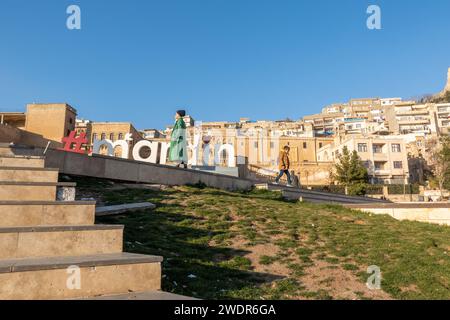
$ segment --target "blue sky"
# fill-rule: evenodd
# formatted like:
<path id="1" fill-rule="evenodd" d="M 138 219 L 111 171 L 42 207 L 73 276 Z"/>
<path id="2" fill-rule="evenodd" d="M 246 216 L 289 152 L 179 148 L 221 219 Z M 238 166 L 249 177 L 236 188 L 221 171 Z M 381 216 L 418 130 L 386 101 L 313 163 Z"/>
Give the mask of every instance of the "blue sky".
<path id="1" fill-rule="evenodd" d="M 392 97 L 409 97 L 442 90 L 450 62 L 450 0 L 421 1 L 411 0 L 368 1 L 364 0 L 317 0 L 311 1 L 291 0 L 116 0 L 112 1 L 96 0 L 79 1 L 51 0 L 0 0 L 0 110 L 22 110 L 30 102 L 68 102 L 78 110 L 79 116 L 97 121 L 131 121 L 139 128 L 162 128 L 172 123 L 174 110 L 184 107 L 197 121 L 237 120 L 241 117 L 263 120 L 290 118 L 297 119 L 304 115 L 319 112 L 324 105 L 334 102 L 346 101 L 350 98 L 373 96 Z M 74 31 L 66 29 L 66 7 L 71 4 L 80 5 L 82 13 L 82 30 Z M 366 29 L 366 9 L 371 4 L 380 5 L 382 12 L 382 30 Z"/>

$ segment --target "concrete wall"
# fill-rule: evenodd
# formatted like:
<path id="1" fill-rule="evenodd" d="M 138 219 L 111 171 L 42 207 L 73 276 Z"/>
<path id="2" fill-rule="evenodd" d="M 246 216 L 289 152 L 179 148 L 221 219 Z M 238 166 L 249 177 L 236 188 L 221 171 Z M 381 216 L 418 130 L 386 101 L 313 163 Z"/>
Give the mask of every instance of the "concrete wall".
<path id="1" fill-rule="evenodd" d="M 405 194 L 407 195 L 399 194 L 385 194 L 386 199 L 393 202 L 419 202 L 420 200 L 420 195 L 418 194 Z M 379 199 L 384 195 L 382 194 L 376 194 L 374 195 L 367 195 L 367 196 L 372 198 Z"/>
<path id="2" fill-rule="evenodd" d="M 450 226 L 450 203 L 408 203 L 406 204 L 373 204 L 361 205 L 355 204 L 349 205 L 345 205 L 346 207 L 376 214 L 387 214 L 398 220 L 408 220 L 432 223 L 441 224 Z"/>
<path id="3" fill-rule="evenodd" d="M 37 134 L 18 129 L 10 126 L 0 124 L 0 143 L 10 143 L 12 142 L 16 144 L 24 145 L 28 145 L 40 147 L 45 147 L 49 140 L 44 138 L 42 135 Z M 52 141 L 51 144 L 52 147 L 57 148 L 62 147 L 62 144 Z"/>
<path id="4" fill-rule="evenodd" d="M 63 137 L 68 136 L 70 132 L 75 129 L 76 110 L 67 104 L 64 103 L 60 104 L 27 104 L 27 111 L 25 129 L 27 131 L 39 134 L 46 138 L 57 142 L 61 142 Z"/>
<path id="5" fill-rule="evenodd" d="M 172 185 L 179 185 L 194 184 L 200 182 L 205 183 L 207 186 L 227 190 L 249 190 L 252 186 L 252 181 L 229 176 L 187 169 L 182 169 L 166 165 L 160 165 L 98 155 L 90 156 L 51 149 L 49 149 L 46 155 L 45 166 L 51 168 L 59 168 L 61 173 L 68 174 L 126 181 Z"/>

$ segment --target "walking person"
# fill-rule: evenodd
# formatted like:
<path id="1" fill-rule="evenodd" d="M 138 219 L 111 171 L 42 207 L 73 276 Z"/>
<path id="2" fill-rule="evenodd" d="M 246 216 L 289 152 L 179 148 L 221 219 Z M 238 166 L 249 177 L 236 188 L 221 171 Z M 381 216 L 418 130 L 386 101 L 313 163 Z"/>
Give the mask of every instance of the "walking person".
<path id="1" fill-rule="evenodd" d="M 288 187 L 292 187 L 292 185 L 291 176 L 289 171 L 290 167 L 290 162 L 289 155 L 290 147 L 288 146 L 284 146 L 283 151 L 280 152 L 279 161 L 279 171 L 280 169 L 278 176 L 276 177 L 275 184 L 278 184 L 281 177 L 285 174 L 286 174 L 288 183 L 287 185 Z"/>
<path id="2" fill-rule="evenodd" d="M 186 129 L 186 125 L 183 118 L 186 114 L 185 110 L 177 110 L 175 116 L 175 123 L 171 134 L 171 138 L 169 152 L 169 160 L 177 164 L 177 167 L 182 167 L 187 168 L 187 152 Z"/>

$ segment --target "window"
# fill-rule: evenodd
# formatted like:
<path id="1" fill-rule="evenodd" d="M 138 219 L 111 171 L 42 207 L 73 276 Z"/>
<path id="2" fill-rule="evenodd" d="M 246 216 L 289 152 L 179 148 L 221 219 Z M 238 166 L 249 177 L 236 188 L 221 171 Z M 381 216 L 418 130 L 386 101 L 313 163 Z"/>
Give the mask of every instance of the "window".
<path id="1" fill-rule="evenodd" d="M 384 162 L 375 162 L 374 164 L 375 170 L 383 170 L 384 168 Z"/>
<path id="2" fill-rule="evenodd" d="M 402 169 L 403 167 L 403 162 L 401 161 L 395 161 L 393 162 L 394 166 L 394 169 Z"/>
<path id="3" fill-rule="evenodd" d="M 365 143 L 358 143 L 358 152 L 366 152 L 368 151 L 367 146 L 367 144 Z"/>
<path id="4" fill-rule="evenodd" d="M 392 152 L 401 152 L 401 148 L 400 144 L 392 144 Z"/>
<path id="5" fill-rule="evenodd" d="M 373 147 L 373 153 L 380 153 L 384 152 L 382 150 L 383 145 L 378 144 L 374 144 Z"/>
<path id="6" fill-rule="evenodd" d="M 105 140 L 106 139 L 106 135 L 107 134 L 103 133 L 101 135 L 101 140 Z"/>
<path id="7" fill-rule="evenodd" d="M 98 135 L 96 134 L 98 133 L 94 133 L 93 136 L 93 141 L 97 140 Z"/>
<path id="8" fill-rule="evenodd" d="M 112 141 L 114 141 L 114 133 L 110 133 L 110 135 L 109 139 Z"/>
<path id="9" fill-rule="evenodd" d="M 322 148 L 323 147 L 323 143 L 321 141 L 319 144 L 319 148 Z"/>
<path id="10" fill-rule="evenodd" d="M 118 136 L 118 140 L 123 140 L 123 133 L 119 133 Z"/>
<path id="11" fill-rule="evenodd" d="M 305 142 L 303 142 L 303 149 L 307 149 L 307 143 Z"/>

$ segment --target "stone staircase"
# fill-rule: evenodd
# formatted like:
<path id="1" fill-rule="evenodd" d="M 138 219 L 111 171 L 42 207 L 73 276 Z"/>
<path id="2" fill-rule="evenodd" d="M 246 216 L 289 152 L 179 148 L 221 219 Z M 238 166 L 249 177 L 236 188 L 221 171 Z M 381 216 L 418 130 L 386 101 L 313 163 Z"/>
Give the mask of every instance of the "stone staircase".
<path id="1" fill-rule="evenodd" d="M 138 296 L 157 296 L 161 286 L 161 267 L 162 257 L 123 253 L 123 226 L 111 225 L 95 225 L 95 202 L 77 201 L 56 201 L 57 187 L 75 187 L 70 183 L 58 183 L 58 170 L 44 168 L 44 159 L 40 157 L 16 156 L 4 153 L 0 156 L 0 299 L 53 299 L 102 298 L 128 296 L 133 292 Z M 71 285 L 75 275 L 79 280 L 80 287 Z"/>

